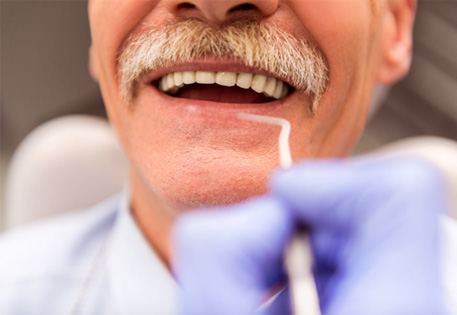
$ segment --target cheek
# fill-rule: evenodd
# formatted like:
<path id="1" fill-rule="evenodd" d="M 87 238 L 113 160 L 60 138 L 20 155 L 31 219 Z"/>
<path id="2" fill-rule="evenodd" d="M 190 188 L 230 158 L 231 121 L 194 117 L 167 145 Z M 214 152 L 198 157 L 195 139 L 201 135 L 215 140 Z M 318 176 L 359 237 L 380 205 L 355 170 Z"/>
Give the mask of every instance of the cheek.
<path id="1" fill-rule="evenodd" d="M 355 68 L 360 68 L 360 58 L 365 58 L 370 32 L 371 15 L 370 7 L 367 0 L 346 0 L 342 1 L 328 0 L 311 0 L 309 1 L 297 0 L 293 2 L 295 6 L 294 9 L 305 29 L 307 29 L 317 44 L 326 56 L 330 68 L 331 80 L 333 84 L 342 84 L 354 75 Z"/>
<path id="2" fill-rule="evenodd" d="M 152 11 L 160 0 L 92 0 L 89 4 L 89 19 L 91 32 L 93 55 L 93 60 L 96 65 L 98 73 L 98 81 L 105 105 L 111 122 L 116 128 L 121 141 L 125 146 L 128 145 L 126 129 L 126 119 L 130 114 L 120 97 L 117 80 L 117 61 L 120 48 L 123 42 L 129 35 L 140 23 L 148 13 Z"/>
<path id="3" fill-rule="evenodd" d="M 290 1 L 297 16 L 326 56 L 330 71 L 330 78 L 329 87 L 321 102 L 319 109 L 312 126 L 314 136 L 311 141 L 316 145 L 316 155 L 323 156 L 344 155 L 356 141 L 362 129 L 368 101 L 367 97 L 372 85 L 372 74 L 369 45 L 372 38 L 372 16 L 370 2 L 366 0 L 346 0 L 342 1 L 326 0 Z"/>
<path id="4" fill-rule="evenodd" d="M 108 89 L 110 94 L 116 92 L 117 84 L 116 80 L 117 74 L 117 59 L 120 47 L 129 34 L 137 27 L 144 18 L 157 4 L 158 0 L 92 0 L 89 6 L 89 15 L 92 40 L 96 61 L 101 72 L 101 76 L 99 80 L 103 90 Z"/>

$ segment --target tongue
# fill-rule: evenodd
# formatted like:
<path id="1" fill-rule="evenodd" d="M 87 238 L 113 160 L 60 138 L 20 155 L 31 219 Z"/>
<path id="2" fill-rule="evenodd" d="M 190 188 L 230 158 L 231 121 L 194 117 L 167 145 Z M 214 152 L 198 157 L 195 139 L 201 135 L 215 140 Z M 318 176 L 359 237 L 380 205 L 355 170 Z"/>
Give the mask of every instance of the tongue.
<path id="1" fill-rule="evenodd" d="M 173 96 L 184 98 L 217 102 L 232 103 L 262 103 L 271 101 L 272 99 L 256 92 L 250 89 L 244 89 L 237 87 L 226 87 L 215 84 L 209 85 L 193 84 L 181 88 L 178 93 Z"/>

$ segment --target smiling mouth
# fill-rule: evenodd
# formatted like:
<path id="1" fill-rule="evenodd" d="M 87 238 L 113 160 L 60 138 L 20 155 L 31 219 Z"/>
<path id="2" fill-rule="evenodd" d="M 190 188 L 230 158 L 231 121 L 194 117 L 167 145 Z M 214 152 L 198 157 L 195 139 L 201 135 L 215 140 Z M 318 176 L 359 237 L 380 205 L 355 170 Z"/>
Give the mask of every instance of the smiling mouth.
<path id="1" fill-rule="evenodd" d="M 216 102 L 223 103 L 237 103 L 242 104 L 251 103 L 269 103 L 284 99 L 294 91 L 290 85 L 281 80 L 271 76 L 246 72 L 230 72 L 226 71 L 222 72 L 202 71 L 179 71 L 166 74 L 152 83 L 160 91 L 172 97 Z"/>

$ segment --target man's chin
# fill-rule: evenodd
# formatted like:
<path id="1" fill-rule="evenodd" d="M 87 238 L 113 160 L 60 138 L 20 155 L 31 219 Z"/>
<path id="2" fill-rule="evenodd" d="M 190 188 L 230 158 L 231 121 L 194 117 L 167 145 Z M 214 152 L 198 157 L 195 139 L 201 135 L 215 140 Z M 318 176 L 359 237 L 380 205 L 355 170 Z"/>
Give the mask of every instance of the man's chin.
<path id="1" fill-rule="evenodd" d="M 216 208 L 238 203 L 242 202 L 250 198 L 264 194 L 266 190 L 264 184 L 255 187 L 251 185 L 250 187 L 243 188 L 243 186 L 226 185 L 225 187 L 220 187 L 209 189 L 202 191 L 190 191 L 187 193 L 178 192 L 177 194 L 165 196 L 172 207 L 182 212 L 189 211 L 196 209 Z"/>
<path id="2" fill-rule="evenodd" d="M 267 189 L 268 178 L 276 167 L 276 161 L 268 161 L 268 163 L 258 164 L 242 161 L 235 162 L 235 161 L 226 160 L 220 163 L 216 161 L 211 165 L 190 167 L 168 168 L 165 173 L 159 174 L 155 174 L 152 178 L 150 185 L 172 207 L 180 211 L 198 208 L 206 208 L 227 205 L 241 202 L 249 198 L 260 195 L 265 193 Z"/>

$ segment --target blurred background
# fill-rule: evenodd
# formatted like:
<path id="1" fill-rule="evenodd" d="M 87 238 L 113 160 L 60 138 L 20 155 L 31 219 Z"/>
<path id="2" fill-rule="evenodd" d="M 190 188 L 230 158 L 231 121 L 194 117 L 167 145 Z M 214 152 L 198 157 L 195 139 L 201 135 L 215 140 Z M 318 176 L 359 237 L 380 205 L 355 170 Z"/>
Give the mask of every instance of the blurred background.
<path id="1" fill-rule="evenodd" d="M 0 21 L 1 38 L 0 47 L 0 153 L 1 157 L 0 170 L 1 176 L 0 203 L 0 228 L 3 221 L 1 217 L 4 213 L 3 195 L 6 170 L 12 154 L 22 139 L 33 129 L 42 123 L 58 116 L 81 113 L 104 117 L 105 113 L 97 86 L 90 78 L 87 68 L 88 51 L 90 40 L 85 1 L 42 1 L 0 0 Z M 436 135 L 457 140 L 457 0 L 430 0 L 420 1 L 416 25 L 414 62 L 410 75 L 381 98 L 381 103 L 369 123 L 365 134 L 356 152 L 365 152 L 397 139 L 417 135 Z"/>

